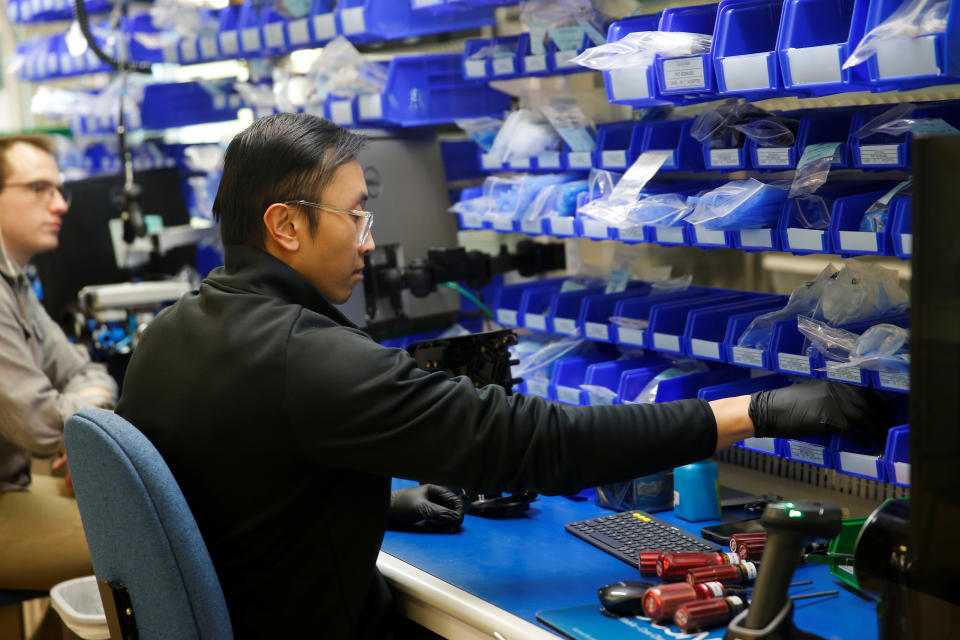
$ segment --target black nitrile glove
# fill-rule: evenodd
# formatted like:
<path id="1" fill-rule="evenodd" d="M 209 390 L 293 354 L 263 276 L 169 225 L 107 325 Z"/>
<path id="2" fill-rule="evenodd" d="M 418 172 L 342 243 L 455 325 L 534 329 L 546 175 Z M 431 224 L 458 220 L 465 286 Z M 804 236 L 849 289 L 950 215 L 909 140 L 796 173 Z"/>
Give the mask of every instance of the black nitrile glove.
<path id="1" fill-rule="evenodd" d="M 800 438 L 840 433 L 868 447 L 871 440 L 882 442 L 888 429 L 894 425 L 894 408 L 890 402 L 870 389 L 823 380 L 775 389 L 760 391 L 751 395 L 748 411 L 758 437 Z"/>
<path id="2" fill-rule="evenodd" d="M 447 531 L 455 531 L 460 528 L 464 517 L 464 507 L 462 499 L 449 489 L 437 485 L 426 484 L 418 486 L 391 491 L 387 526 L 391 529 Z"/>

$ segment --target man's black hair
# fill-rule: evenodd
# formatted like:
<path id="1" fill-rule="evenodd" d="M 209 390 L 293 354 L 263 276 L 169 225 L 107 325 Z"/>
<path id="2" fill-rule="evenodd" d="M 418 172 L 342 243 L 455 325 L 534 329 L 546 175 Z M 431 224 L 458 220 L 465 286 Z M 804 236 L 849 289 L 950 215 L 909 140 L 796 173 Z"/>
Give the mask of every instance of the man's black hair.
<path id="1" fill-rule="evenodd" d="M 320 117 L 302 114 L 283 113 L 260 118 L 233 138 L 226 151 L 223 174 L 213 208 L 214 218 L 220 222 L 223 244 L 243 244 L 264 248 L 265 234 L 262 216 L 270 204 L 292 200 L 314 201 L 329 183 L 337 168 L 354 159 L 366 142 L 366 138 Z M 319 212 L 310 211 L 306 213 L 310 234 L 316 234 Z"/>

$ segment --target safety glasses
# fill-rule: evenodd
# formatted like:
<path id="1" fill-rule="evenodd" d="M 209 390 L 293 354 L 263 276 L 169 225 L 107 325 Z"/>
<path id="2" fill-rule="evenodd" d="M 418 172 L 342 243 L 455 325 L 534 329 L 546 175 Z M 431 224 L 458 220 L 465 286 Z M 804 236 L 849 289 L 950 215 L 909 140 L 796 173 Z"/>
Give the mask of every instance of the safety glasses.
<path id="1" fill-rule="evenodd" d="M 72 199 L 72 194 L 69 188 L 62 184 L 57 184 L 43 180 L 23 183 L 8 183 L 0 184 L 0 190 L 10 187 L 14 187 L 26 189 L 34 192 L 38 199 L 41 199 L 48 206 L 53 199 L 56 192 L 59 192 L 68 207 Z"/>
<path id="2" fill-rule="evenodd" d="M 358 246 L 364 245 L 370 233 L 373 222 L 374 214 L 368 211 L 351 209 L 347 209 L 301 200 L 284 201 L 285 205 L 301 205 L 353 216 L 356 220 L 358 236 Z"/>

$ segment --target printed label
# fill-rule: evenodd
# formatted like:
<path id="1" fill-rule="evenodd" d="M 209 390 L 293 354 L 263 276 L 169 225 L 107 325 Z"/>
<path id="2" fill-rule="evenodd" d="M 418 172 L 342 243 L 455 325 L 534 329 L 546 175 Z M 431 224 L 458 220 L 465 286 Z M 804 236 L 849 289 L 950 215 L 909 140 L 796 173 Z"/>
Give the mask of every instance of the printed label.
<path id="1" fill-rule="evenodd" d="M 778 360 L 779 368 L 782 370 L 810 375 L 811 371 L 809 357 L 794 354 L 782 353 L 778 353 Z"/>
<path id="2" fill-rule="evenodd" d="M 511 57 L 495 58 L 492 63 L 493 71 L 494 75 L 506 75 L 515 73 L 515 68 L 514 59 Z"/>
<path id="3" fill-rule="evenodd" d="M 644 228 L 640 225 L 635 227 L 623 228 L 619 230 L 619 238 L 621 239 L 644 240 Z"/>
<path id="4" fill-rule="evenodd" d="M 546 397 L 548 394 L 548 384 L 546 381 L 530 379 L 526 381 L 527 394 L 536 395 L 542 397 Z"/>
<path id="5" fill-rule="evenodd" d="M 877 464 L 877 458 L 873 456 L 848 452 L 844 451 L 840 451 L 839 455 L 840 461 L 840 467 L 844 471 L 873 478 L 877 478 L 878 474 Z"/>
<path id="6" fill-rule="evenodd" d="M 607 325 L 599 323 L 587 322 L 584 327 L 586 336 L 588 338 L 603 340 L 609 340 L 609 333 Z"/>
<path id="7" fill-rule="evenodd" d="M 204 36 L 199 39 L 200 52 L 203 59 L 212 59 L 218 56 L 216 41 L 213 36 Z"/>
<path id="8" fill-rule="evenodd" d="M 560 168 L 560 156 L 559 152 L 548 152 L 537 156 L 538 167 L 542 169 L 549 168 Z"/>
<path id="9" fill-rule="evenodd" d="M 618 327 L 618 341 L 624 344 L 643 345 L 644 334 L 643 330 L 634 329 L 623 327 Z"/>
<path id="10" fill-rule="evenodd" d="M 790 457 L 794 459 L 815 464 L 822 466 L 825 464 L 824 457 L 825 447 L 794 440 L 789 441 L 790 453 Z"/>
<path id="11" fill-rule="evenodd" d="M 336 101 L 331 103 L 330 109 L 333 122 L 340 124 L 352 124 L 354 121 L 351 103 L 348 101 Z"/>
<path id="12" fill-rule="evenodd" d="M 571 387 L 557 386 L 557 394 L 560 401 L 570 404 L 579 405 L 580 403 L 580 390 Z"/>
<path id="13" fill-rule="evenodd" d="M 901 240 L 902 250 L 905 255 L 912 255 L 912 234 L 901 234 Z"/>
<path id="14" fill-rule="evenodd" d="M 706 84 L 702 57 L 690 57 L 668 59 L 663 61 L 663 69 L 664 85 L 667 90 L 672 90 L 696 88 L 705 88 Z"/>
<path id="15" fill-rule="evenodd" d="M 541 314 L 535 314 L 527 313 L 525 316 L 525 325 L 527 329 L 546 331 L 546 316 Z"/>
<path id="16" fill-rule="evenodd" d="M 482 214 L 478 213 L 472 213 L 468 214 L 463 214 L 462 218 L 464 227 L 469 228 L 481 228 L 483 223 L 482 218 Z"/>
<path id="17" fill-rule="evenodd" d="M 498 169 L 501 167 L 501 163 L 499 159 L 495 155 L 491 153 L 485 153 L 481 155 L 481 164 L 482 168 L 487 169 Z"/>
<path id="18" fill-rule="evenodd" d="M 743 347 L 732 347 L 732 353 L 734 362 L 740 364 L 757 367 L 763 367 L 763 362 L 762 356 L 763 351 L 758 349 Z"/>
<path id="19" fill-rule="evenodd" d="M 572 152 L 568 154 L 568 163 L 571 168 L 590 168 L 592 164 L 592 154 L 589 152 Z"/>
<path id="20" fill-rule="evenodd" d="M 811 144 L 806 146 L 800 159 L 797 164 L 798 170 L 809 164 L 828 158 L 832 158 L 831 164 L 840 161 L 840 143 L 836 142 L 821 143 Z"/>
<path id="21" fill-rule="evenodd" d="M 773 247 L 772 237 L 770 229 L 745 229 L 740 231 L 741 244 L 745 247 Z"/>
<path id="22" fill-rule="evenodd" d="M 899 145 L 860 145 L 860 161 L 862 165 L 870 166 L 879 165 L 899 165 L 898 153 Z"/>
<path id="23" fill-rule="evenodd" d="M 512 218 L 507 217 L 503 216 L 497 216 L 493 218 L 492 225 L 494 229 L 501 231 L 512 231 L 513 227 L 513 222 Z"/>
<path id="24" fill-rule="evenodd" d="M 713 167 L 718 167 L 739 166 L 741 162 L 739 154 L 740 149 L 711 149 L 709 154 L 710 164 Z"/>
<path id="25" fill-rule="evenodd" d="M 742 441 L 744 446 L 750 449 L 760 451 L 771 454 L 776 454 L 775 438 L 747 438 Z"/>
<path id="26" fill-rule="evenodd" d="M 556 45 L 559 50 L 576 50 L 580 48 L 583 42 L 584 30 L 582 26 L 578 25 L 571 25 L 573 26 L 557 27 L 548 29 L 549 36 Z"/>
<path id="27" fill-rule="evenodd" d="M 606 167 L 621 167 L 626 166 L 626 150 L 607 150 L 601 152 L 601 164 Z"/>
<path id="28" fill-rule="evenodd" d="M 362 33 L 366 30 L 365 25 L 364 7 L 358 7 L 354 8 L 344 9 L 341 12 L 341 22 L 344 34 L 351 34 Z"/>
<path id="29" fill-rule="evenodd" d="M 858 367 L 850 367 L 842 364 L 830 363 L 826 363 L 827 377 L 834 380 L 858 383 L 862 383 L 862 370 Z"/>
<path id="30" fill-rule="evenodd" d="M 655 237 L 657 242 L 680 244 L 684 243 L 683 232 L 682 227 L 677 227 L 655 226 Z"/>
<path id="31" fill-rule="evenodd" d="M 719 343 L 700 339 L 695 339 L 691 339 L 691 353 L 695 356 L 709 358 L 719 360 L 720 358 Z"/>
<path id="32" fill-rule="evenodd" d="M 517 311 L 506 309 L 497 309 L 497 319 L 502 324 L 516 326 L 517 324 Z"/>
<path id="33" fill-rule="evenodd" d="M 910 377 L 909 373 L 879 372 L 879 381 L 881 386 L 888 388 L 897 389 L 907 391 L 910 389 Z"/>
<path id="34" fill-rule="evenodd" d="M 532 55 L 524 57 L 524 69 L 527 74 L 534 73 L 544 72 L 547 70 L 546 57 L 543 55 Z"/>
<path id="35" fill-rule="evenodd" d="M 723 585 L 719 582 L 706 582 L 708 583 L 703 583 L 710 592 L 716 597 L 722 597 L 725 591 Z"/>
<path id="36" fill-rule="evenodd" d="M 900 462 L 894 462 L 894 468 L 896 481 L 902 484 L 909 485 L 910 483 L 910 463 Z"/>
<path id="37" fill-rule="evenodd" d="M 790 147 L 777 148 L 773 147 L 759 147 L 756 149 L 757 163 L 760 166 L 790 166 Z"/>
<path id="38" fill-rule="evenodd" d="M 554 318 L 554 332 L 566 335 L 577 335 L 578 331 L 576 323 L 576 320 L 568 318 Z"/>
<path id="39" fill-rule="evenodd" d="M 788 48 L 787 53 L 792 84 L 799 85 L 834 83 L 842 82 L 841 65 L 843 61 L 840 49 L 842 45 L 830 44 L 812 47 Z"/>
<path id="40" fill-rule="evenodd" d="M 614 268 L 611 271 L 610 276 L 606 284 L 605 289 L 605 294 L 617 293 L 625 291 L 630 277 L 629 270 Z"/>

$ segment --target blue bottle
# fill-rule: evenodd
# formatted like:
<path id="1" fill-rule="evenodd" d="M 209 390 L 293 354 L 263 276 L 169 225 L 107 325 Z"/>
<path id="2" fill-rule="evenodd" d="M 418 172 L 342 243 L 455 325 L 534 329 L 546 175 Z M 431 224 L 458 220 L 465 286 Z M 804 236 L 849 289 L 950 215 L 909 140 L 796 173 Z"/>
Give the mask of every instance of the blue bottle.
<path id="1" fill-rule="evenodd" d="M 676 516 L 688 521 L 717 520 L 721 515 L 719 495 L 718 470 L 716 463 L 709 460 L 706 460 L 679 467 L 674 470 L 674 511 Z"/>

